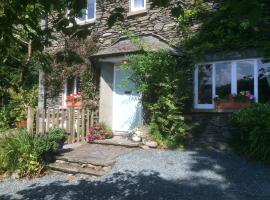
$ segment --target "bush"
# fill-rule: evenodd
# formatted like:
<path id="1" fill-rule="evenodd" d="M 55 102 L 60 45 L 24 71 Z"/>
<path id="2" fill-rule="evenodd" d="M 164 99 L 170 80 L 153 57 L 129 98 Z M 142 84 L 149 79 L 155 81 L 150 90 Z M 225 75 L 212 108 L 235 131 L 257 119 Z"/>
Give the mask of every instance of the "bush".
<path id="1" fill-rule="evenodd" d="M 123 68 L 131 69 L 133 73 L 130 78 L 133 82 L 137 84 L 138 89 L 142 94 L 142 102 L 144 110 L 144 119 L 145 123 L 150 125 L 151 129 L 150 133 L 152 136 L 160 145 L 172 147 L 182 146 L 187 135 L 189 128 L 183 115 L 186 104 L 190 98 L 190 86 L 188 78 L 189 78 L 191 67 L 186 63 L 184 58 L 178 59 L 170 54 L 165 50 L 157 52 L 147 52 L 143 54 L 135 55 L 130 56 L 130 62 L 125 66 Z"/>
<path id="2" fill-rule="evenodd" d="M 92 142 L 96 140 L 107 139 L 112 138 L 113 136 L 113 134 L 110 128 L 103 123 L 98 123 L 100 124 L 96 124 L 89 129 L 89 133 L 87 134 L 86 138 L 88 142 Z"/>
<path id="3" fill-rule="evenodd" d="M 17 132 L 0 136 L 0 173 L 6 172 L 11 173 L 16 172 L 21 177 L 29 176 L 30 177 L 39 175 L 43 171 L 46 160 L 45 159 L 47 155 L 53 156 L 55 151 L 57 150 L 61 142 L 65 141 L 66 137 L 65 131 L 61 129 L 51 129 L 47 135 L 40 136 L 36 136 L 27 132 L 23 129 L 19 129 Z"/>
<path id="4" fill-rule="evenodd" d="M 269 147 L 270 141 L 270 104 L 253 104 L 250 108 L 244 109 L 240 111 L 233 114 L 232 117 L 232 123 L 238 128 L 239 132 L 235 138 L 235 148 L 249 157 L 257 159 L 270 163 L 270 145 Z"/>
<path id="5" fill-rule="evenodd" d="M 34 136 L 28 133 L 24 130 L 21 130 L 15 133 L 7 135 L 0 136 L 0 172 L 17 172 L 21 177 L 26 176 L 33 176 L 38 175 L 42 171 L 43 167 L 42 163 L 38 155 L 35 150 L 36 144 L 36 140 Z"/>

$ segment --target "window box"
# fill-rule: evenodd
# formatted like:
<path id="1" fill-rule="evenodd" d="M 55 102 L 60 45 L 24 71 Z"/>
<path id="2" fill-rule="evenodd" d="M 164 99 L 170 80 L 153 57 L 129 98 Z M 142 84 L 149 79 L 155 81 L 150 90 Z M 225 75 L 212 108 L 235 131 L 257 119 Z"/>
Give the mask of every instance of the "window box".
<path id="1" fill-rule="evenodd" d="M 216 102 L 216 109 L 217 111 L 230 110 L 239 110 L 250 107 L 251 106 L 251 102 L 245 102 L 229 101 L 225 102 L 227 101 L 223 101 L 218 102 L 220 101 Z"/>
<path id="2" fill-rule="evenodd" d="M 67 101 L 66 103 L 67 107 L 81 107 L 82 103 L 81 101 L 81 97 L 80 94 L 72 94 L 69 96 L 67 96 Z"/>

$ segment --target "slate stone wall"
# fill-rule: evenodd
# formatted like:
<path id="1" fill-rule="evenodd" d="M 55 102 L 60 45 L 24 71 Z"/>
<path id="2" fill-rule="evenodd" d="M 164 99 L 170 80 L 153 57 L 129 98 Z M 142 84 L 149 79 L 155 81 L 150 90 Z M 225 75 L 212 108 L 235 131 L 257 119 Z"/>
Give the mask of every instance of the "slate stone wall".
<path id="1" fill-rule="evenodd" d="M 178 31 L 177 18 L 173 17 L 171 13 L 171 8 L 176 6 L 173 1 L 170 6 L 165 8 L 153 7 L 150 0 L 146 0 L 147 8 L 144 12 L 130 12 L 130 0 L 97 0 L 96 14 L 96 18 L 95 22 L 84 24 L 86 25 L 81 25 L 91 30 L 98 38 L 99 44 L 98 46 L 102 49 L 107 47 L 111 45 L 119 39 L 120 37 L 127 36 L 127 32 L 130 32 L 140 34 L 148 34 L 152 33 L 156 34 L 160 36 L 172 44 L 177 44 L 179 41 L 179 35 Z M 114 9 L 121 6 L 125 9 L 124 13 L 124 21 L 120 22 L 113 26 L 114 27 L 109 28 L 108 23 L 108 19 Z M 53 47 L 49 48 L 52 49 L 62 46 L 63 43 L 61 34 L 57 36 L 58 40 L 53 42 Z"/>

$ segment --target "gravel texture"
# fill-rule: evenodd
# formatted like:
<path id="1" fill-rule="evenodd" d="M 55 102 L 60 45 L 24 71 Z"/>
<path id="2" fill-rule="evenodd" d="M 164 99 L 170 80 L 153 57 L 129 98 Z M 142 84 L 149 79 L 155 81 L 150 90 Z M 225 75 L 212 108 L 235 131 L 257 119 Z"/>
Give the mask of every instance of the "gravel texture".
<path id="1" fill-rule="evenodd" d="M 125 155 L 118 158 L 116 165 L 111 172 L 100 178 L 96 178 L 81 176 L 73 176 L 55 173 L 33 180 L 7 180 L 0 182 L 0 200 L 13 199 L 33 200 L 42 199 L 55 199 L 59 200 L 64 199 L 100 199 L 104 200 L 141 199 L 166 200 L 170 199 L 175 200 L 270 200 L 270 168 L 258 162 L 251 162 L 237 156 L 235 154 L 208 150 L 200 151 L 186 151 L 178 150 L 172 151 L 166 150 L 138 150 Z"/>

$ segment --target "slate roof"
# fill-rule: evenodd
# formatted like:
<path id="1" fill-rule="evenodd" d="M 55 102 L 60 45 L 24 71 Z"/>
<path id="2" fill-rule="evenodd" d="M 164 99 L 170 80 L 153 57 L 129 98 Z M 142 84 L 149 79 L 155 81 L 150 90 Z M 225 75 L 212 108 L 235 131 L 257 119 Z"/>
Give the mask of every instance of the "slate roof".
<path id="1" fill-rule="evenodd" d="M 128 38 L 127 37 L 121 38 L 111 46 L 101 50 L 92 56 L 93 57 L 103 57 L 117 55 L 123 54 L 132 53 L 143 51 L 143 49 L 151 51 L 157 51 L 161 49 L 165 49 L 169 51 L 173 54 L 177 55 L 180 53 L 179 52 L 176 47 L 170 46 L 167 41 L 163 39 L 156 35 L 150 34 L 152 35 L 148 35 L 142 36 L 138 44 L 137 43 L 132 41 Z"/>

